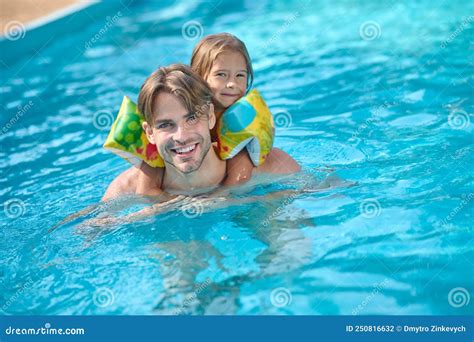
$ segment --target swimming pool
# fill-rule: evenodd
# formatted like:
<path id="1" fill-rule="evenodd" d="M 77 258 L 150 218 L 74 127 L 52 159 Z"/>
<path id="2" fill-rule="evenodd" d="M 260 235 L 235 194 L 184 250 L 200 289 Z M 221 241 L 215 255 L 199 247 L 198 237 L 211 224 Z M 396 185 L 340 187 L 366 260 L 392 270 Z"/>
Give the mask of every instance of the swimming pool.
<path id="1" fill-rule="evenodd" d="M 169 6 L 140 1 L 57 41 L 32 56 L 1 69 L 2 114 L 0 195 L 2 204 L 0 309 L 3 314 L 450 314 L 472 314 L 473 272 L 472 205 L 473 21 L 474 5 L 463 1 L 405 4 L 389 1 L 364 3 L 289 1 L 282 4 L 269 1 L 241 1 L 195 2 L 179 1 Z M 87 226 L 84 221 L 109 209 L 100 205 L 92 213 L 49 231 L 61 220 L 87 206 L 97 204 L 111 180 L 130 165 L 101 147 L 124 94 L 135 98 L 145 77 L 160 65 L 188 61 L 200 34 L 228 31 L 244 40 L 254 61 L 255 83 L 273 111 L 277 127 L 275 145 L 292 155 L 304 167 L 304 174 L 274 182 L 263 182 L 232 196 L 239 203 L 215 206 L 200 199 L 188 199 L 167 212 L 141 221 L 116 225 L 103 229 Z M 308 191 L 275 196 L 275 192 L 287 189 L 313 190 L 312 177 L 323 181 L 337 177 L 346 182 L 316 192 Z M 126 198 L 119 203 L 129 212 L 146 205 L 144 199 Z M 257 201 L 245 202 L 251 196 L 260 196 Z"/>

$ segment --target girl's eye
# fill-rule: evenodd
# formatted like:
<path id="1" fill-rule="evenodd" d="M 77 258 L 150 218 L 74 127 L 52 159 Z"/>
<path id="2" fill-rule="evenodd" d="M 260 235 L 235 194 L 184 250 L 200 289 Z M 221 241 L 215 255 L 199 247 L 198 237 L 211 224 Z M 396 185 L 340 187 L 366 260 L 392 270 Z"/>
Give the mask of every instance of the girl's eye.
<path id="1" fill-rule="evenodd" d="M 225 77 L 226 76 L 225 73 L 217 73 L 216 76 L 221 77 Z"/>
<path id="2" fill-rule="evenodd" d="M 244 78 L 246 77 L 246 74 L 238 74 L 237 77 Z"/>

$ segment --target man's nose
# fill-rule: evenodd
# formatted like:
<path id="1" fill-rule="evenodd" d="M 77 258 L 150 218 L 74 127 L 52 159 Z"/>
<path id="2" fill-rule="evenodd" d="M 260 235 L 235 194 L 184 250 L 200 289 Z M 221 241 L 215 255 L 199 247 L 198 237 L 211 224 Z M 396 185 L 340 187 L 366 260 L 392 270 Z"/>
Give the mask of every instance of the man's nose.
<path id="1" fill-rule="evenodd" d="M 185 144 L 188 136 L 188 128 L 186 123 L 185 123 L 178 125 L 175 133 L 173 138 L 176 142 L 181 144 Z"/>

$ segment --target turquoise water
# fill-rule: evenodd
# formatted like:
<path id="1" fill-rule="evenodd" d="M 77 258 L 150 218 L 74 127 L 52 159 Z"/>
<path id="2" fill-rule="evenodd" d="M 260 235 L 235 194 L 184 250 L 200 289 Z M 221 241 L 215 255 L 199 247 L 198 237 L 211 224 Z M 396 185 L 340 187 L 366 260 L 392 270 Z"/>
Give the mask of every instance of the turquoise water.
<path id="1" fill-rule="evenodd" d="M 474 288 L 472 211 L 473 65 L 473 4 L 463 1 L 421 1 L 411 5 L 394 2 L 296 2 L 246 1 L 196 2 L 178 1 L 170 6 L 139 2 L 66 36 L 62 36 L 32 56 L 1 67 L 0 202 L 4 205 L 1 217 L 0 311 L 10 314 L 472 314 Z M 88 218 L 132 212 L 150 204 L 144 199 L 128 197 L 110 206 L 94 206 L 92 212 L 67 223 L 57 224 L 67 216 L 98 202 L 110 181 L 130 165 L 102 149 L 111 117 L 117 112 L 124 94 L 136 99 L 142 81 L 159 65 L 188 61 L 197 36 L 224 31 L 234 33 L 246 43 L 254 62 L 255 84 L 268 102 L 277 123 L 275 146 L 291 154 L 304 167 L 304 173 L 287 178 L 257 180 L 225 199 L 186 198 L 169 206 L 168 211 L 133 223 L 123 222 L 100 229 L 89 224 Z M 183 30 L 193 20 L 195 29 Z"/>

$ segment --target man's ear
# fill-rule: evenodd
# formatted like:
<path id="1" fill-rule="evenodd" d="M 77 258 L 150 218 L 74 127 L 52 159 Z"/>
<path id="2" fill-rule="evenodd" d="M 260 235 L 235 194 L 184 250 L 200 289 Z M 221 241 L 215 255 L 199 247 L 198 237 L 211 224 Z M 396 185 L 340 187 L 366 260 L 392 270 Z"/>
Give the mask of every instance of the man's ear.
<path id="1" fill-rule="evenodd" d="M 209 128 L 210 130 L 213 129 L 216 123 L 216 118 L 214 110 L 214 107 L 212 103 L 211 103 L 209 107 Z"/>
<path id="2" fill-rule="evenodd" d="M 149 125 L 147 121 L 143 121 L 142 126 L 143 129 L 146 135 L 149 142 L 153 144 L 156 144 L 153 133 L 153 129 L 151 125 Z"/>

